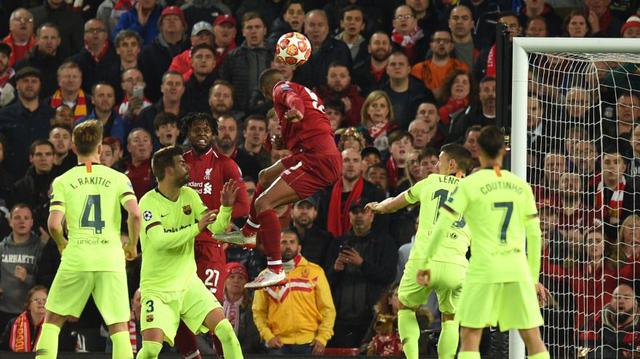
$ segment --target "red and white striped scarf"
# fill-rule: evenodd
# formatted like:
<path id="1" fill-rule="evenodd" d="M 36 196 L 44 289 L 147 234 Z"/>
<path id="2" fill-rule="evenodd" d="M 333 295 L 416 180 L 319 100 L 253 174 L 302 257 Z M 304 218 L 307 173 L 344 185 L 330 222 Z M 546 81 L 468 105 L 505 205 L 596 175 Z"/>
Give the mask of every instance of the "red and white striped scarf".
<path id="1" fill-rule="evenodd" d="M 135 315 L 133 311 L 131 311 L 130 321 L 128 323 L 128 329 L 130 338 L 130 342 L 132 347 L 133 352 L 136 353 L 137 351 L 137 335 L 136 320 Z"/>
<path id="2" fill-rule="evenodd" d="M 232 325 L 236 334 L 237 334 L 239 329 L 240 313 L 240 306 L 243 300 L 243 297 L 241 297 L 236 301 L 234 302 L 229 299 L 225 292 L 224 297 L 223 309 L 225 316 L 229 321 Z"/>
<path id="3" fill-rule="evenodd" d="M 44 318 L 37 325 L 37 335 L 33 347 L 31 343 L 31 323 L 29 317 L 29 313 L 26 311 L 20 314 L 16 319 L 11 328 L 9 343 L 10 348 L 12 352 L 30 352 L 34 351 L 41 332 L 40 328 L 43 322 Z"/>
<path id="4" fill-rule="evenodd" d="M 615 224 L 619 223 L 620 215 L 620 209 L 622 206 L 626 184 L 626 180 L 624 175 L 621 180 L 617 185 L 609 201 L 608 207 L 604 210 L 609 213 L 609 219 L 610 223 Z M 596 209 L 602 209 L 604 202 L 604 182 L 605 181 L 601 180 L 598 185 L 596 195 Z"/>

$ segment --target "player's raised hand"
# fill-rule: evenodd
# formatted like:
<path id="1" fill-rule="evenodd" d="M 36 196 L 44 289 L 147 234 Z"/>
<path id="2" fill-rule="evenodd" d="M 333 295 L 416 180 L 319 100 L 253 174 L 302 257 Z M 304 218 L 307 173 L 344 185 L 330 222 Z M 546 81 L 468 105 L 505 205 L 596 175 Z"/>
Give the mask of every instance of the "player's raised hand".
<path id="1" fill-rule="evenodd" d="M 125 259 L 128 261 L 133 261 L 138 258 L 137 245 L 134 245 L 134 241 L 128 241 L 126 245 L 122 246 L 125 253 Z"/>
<path id="2" fill-rule="evenodd" d="M 424 287 L 429 286 L 430 282 L 430 279 L 431 271 L 428 269 L 424 270 L 419 270 L 417 273 L 416 277 L 416 281 L 419 285 L 426 286 Z"/>
<path id="3" fill-rule="evenodd" d="M 232 207 L 235 202 L 236 197 L 238 189 L 238 185 L 236 181 L 230 178 L 223 186 L 221 193 L 221 204 L 226 207 Z"/>
<path id="4" fill-rule="evenodd" d="M 368 209 L 377 214 L 381 214 L 384 213 L 384 209 L 380 202 L 370 202 L 365 205 L 365 209 Z"/>
<path id="5" fill-rule="evenodd" d="M 303 117 L 302 113 L 296 109 L 292 108 L 285 112 L 285 117 L 287 120 L 296 123 L 294 122 L 299 122 Z"/>
<path id="6" fill-rule="evenodd" d="M 217 210 L 211 210 L 206 212 L 205 212 L 200 220 L 199 219 L 198 226 L 199 230 L 202 231 L 210 224 L 214 222 L 217 217 Z"/>

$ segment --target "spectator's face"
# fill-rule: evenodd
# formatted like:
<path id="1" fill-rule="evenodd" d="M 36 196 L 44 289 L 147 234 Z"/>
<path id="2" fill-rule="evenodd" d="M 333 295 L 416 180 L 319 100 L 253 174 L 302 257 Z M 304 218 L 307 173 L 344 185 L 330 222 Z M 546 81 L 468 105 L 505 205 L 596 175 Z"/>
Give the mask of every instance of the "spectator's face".
<path id="1" fill-rule="evenodd" d="M 479 85 L 479 98 L 483 109 L 495 109 L 496 103 L 496 81 L 485 81 Z"/>
<path id="2" fill-rule="evenodd" d="M 54 146 L 55 153 L 59 155 L 65 155 L 70 151 L 71 147 L 71 134 L 64 128 L 57 127 L 50 131 L 49 140 Z"/>
<path id="3" fill-rule="evenodd" d="M 2 73 L 2 74 L 7 70 L 9 62 L 9 57 L 4 53 L 0 53 L 0 73 Z"/>
<path id="4" fill-rule="evenodd" d="M 17 90 L 20 97 L 24 99 L 29 101 L 37 99 L 39 95 L 41 84 L 40 79 L 34 76 L 27 76 L 17 81 Z"/>
<path id="5" fill-rule="evenodd" d="M 294 206 L 292 212 L 292 218 L 295 224 L 304 228 L 310 228 L 314 221 L 317 216 L 317 211 L 314 206 L 307 202 L 302 202 Z"/>
<path id="6" fill-rule="evenodd" d="M 230 45 L 236 37 L 237 31 L 236 27 L 229 23 L 225 23 L 218 25 L 214 26 L 214 37 L 216 45 L 222 47 L 226 47 Z"/>
<path id="7" fill-rule="evenodd" d="M 60 45 L 61 40 L 58 32 L 55 28 L 49 27 L 44 27 L 40 29 L 40 33 L 37 39 L 37 46 L 39 50 L 47 54 L 52 56 L 56 54 L 57 50 Z"/>
<path id="8" fill-rule="evenodd" d="M 213 134 L 211 129 L 208 123 L 204 120 L 200 120 L 192 124 L 188 132 L 188 139 L 192 146 L 201 151 L 207 148 L 211 143 Z"/>
<path id="9" fill-rule="evenodd" d="M 127 146 L 127 148 L 133 160 L 138 161 L 143 161 L 147 160 L 151 158 L 152 150 L 152 143 L 150 135 L 145 132 L 146 131 L 138 130 L 130 135 L 130 140 Z"/>
<path id="10" fill-rule="evenodd" d="M 75 122 L 74 115 L 71 109 L 67 105 L 62 105 L 55 109 L 54 122 L 73 128 Z"/>
<path id="11" fill-rule="evenodd" d="M 464 38 L 469 36 L 473 28 L 473 18 L 471 12 L 467 7 L 463 6 L 454 7 L 450 14 L 448 23 L 451 33 L 457 38 Z"/>
<path id="12" fill-rule="evenodd" d="M 602 234 L 597 232 L 591 232 L 587 234 L 586 239 L 587 246 L 586 250 L 588 258 L 591 263 L 599 261 L 603 256 L 604 252 L 604 242 Z"/>
<path id="13" fill-rule="evenodd" d="M 356 209 L 349 211 L 349 218 L 355 233 L 359 233 L 363 234 L 369 232 L 371 228 L 374 217 L 372 210 L 361 208 L 356 208 Z"/>
<path id="14" fill-rule="evenodd" d="M 267 29 L 266 28 L 263 22 L 260 18 L 255 18 L 245 22 L 243 26 L 242 32 L 246 42 L 249 47 L 257 47 L 263 44 Z"/>
<path id="15" fill-rule="evenodd" d="M 289 81 L 293 78 L 293 74 L 295 67 L 293 67 L 275 60 L 271 62 L 271 68 L 278 70 L 284 77 L 284 81 Z"/>
<path id="16" fill-rule="evenodd" d="M 510 37 L 509 40 L 512 40 L 512 38 L 520 35 L 521 29 L 518 18 L 513 16 L 506 16 L 501 18 L 497 21 L 502 24 L 507 26 Z"/>
<path id="17" fill-rule="evenodd" d="M 33 222 L 32 213 L 30 209 L 21 207 L 16 207 L 11 213 L 10 217 L 9 224 L 14 234 L 22 236 L 29 235 L 32 230 Z"/>
<path id="18" fill-rule="evenodd" d="M 50 172 L 54 164 L 54 150 L 51 146 L 47 145 L 39 145 L 35 147 L 34 153 L 30 155 L 30 161 L 34 168 L 38 174 L 46 173 Z"/>
<path id="19" fill-rule="evenodd" d="M 376 164 L 381 163 L 381 159 L 377 154 L 373 153 L 369 153 L 362 159 L 361 164 L 362 162 L 363 172 L 367 168 L 371 166 Z"/>
<path id="20" fill-rule="evenodd" d="M 602 157 L 602 169 L 604 178 L 612 180 L 617 179 L 623 174 L 626 166 L 621 154 L 609 154 L 605 153 Z"/>
<path id="21" fill-rule="evenodd" d="M 251 144 L 255 146 L 262 145 L 265 141 L 267 137 L 267 132 L 266 123 L 263 121 L 251 119 L 247 121 L 247 123 L 243 135 L 246 141 Z"/>
<path id="22" fill-rule="evenodd" d="M 455 99 L 463 99 L 467 97 L 470 93 L 471 84 L 470 83 L 469 76 L 465 74 L 456 76 L 454 80 L 451 87 L 451 97 Z"/>
<path id="23" fill-rule="evenodd" d="M 327 81 L 329 89 L 335 92 L 341 92 L 345 90 L 349 87 L 351 83 L 351 79 L 348 68 L 344 66 L 334 66 L 329 69 L 327 75 Z"/>
<path id="24" fill-rule="evenodd" d="M 525 35 L 528 37 L 544 37 L 548 36 L 548 32 L 546 24 L 542 19 L 534 19 L 528 23 L 528 25 L 525 31 Z"/>
<path id="25" fill-rule="evenodd" d="M 352 10 L 344 13 L 344 15 L 340 22 L 340 27 L 348 34 L 352 36 L 357 36 L 365 27 L 363 13 L 359 10 Z"/>
<path id="26" fill-rule="evenodd" d="M 165 79 L 161 86 L 161 91 L 163 95 L 163 99 L 166 103 L 166 101 L 179 102 L 183 94 L 185 89 L 183 80 L 181 75 L 172 75 L 165 76 Z"/>
<path id="27" fill-rule="evenodd" d="M 478 143 L 477 141 L 480 134 L 480 131 L 469 131 L 465 139 L 465 141 L 463 145 L 471 154 L 473 159 L 477 159 L 479 155 L 479 148 Z"/>
<path id="28" fill-rule="evenodd" d="M 224 150 L 230 150 L 236 146 L 237 134 L 237 125 L 234 119 L 222 117 L 218 121 L 218 133 L 217 137 L 216 142 L 219 147 Z"/>
<path id="29" fill-rule="evenodd" d="M 432 127 L 437 125 L 439 121 L 439 116 L 437 108 L 434 103 L 421 103 L 418 108 L 416 114 L 416 119 L 421 119 L 425 121 L 427 125 Z"/>
<path id="30" fill-rule="evenodd" d="M 28 304 L 28 311 L 31 313 L 36 314 L 42 317 L 45 315 L 46 311 L 45 306 L 47 298 L 47 292 L 43 290 L 39 290 L 34 292 L 30 299 L 31 300 Z"/>
<path id="31" fill-rule="evenodd" d="M 367 109 L 367 113 L 370 118 L 371 124 L 380 124 L 388 121 L 390 112 L 389 105 L 384 97 L 380 97 L 380 98 L 370 103 Z"/>
<path id="32" fill-rule="evenodd" d="M 397 7 L 392 22 L 393 26 L 399 33 L 404 34 L 408 34 L 415 29 L 417 21 L 410 7 L 405 5 Z"/>
<path id="33" fill-rule="evenodd" d="M 448 57 L 450 52 L 452 51 L 454 46 L 452 42 L 450 33 L 443 31 L 438 31 L 434 33 L 434 34 L 430 44 L 430 47 L 433 53 L 434 57 L 443 58 Z"/>
<path id="34" fill-rule="evenodd" d="M 579 175 L 572 173 L 565 173 L 560 176 L 559 191 L 565 195 L 571 195 L 575 196 L 579 195 L 582 191 L 582 184 Z"/>
<path id="35" fill-rule="evenodd" d="M 541 111 L 540 104 L 538 99 L 530 96 L 527 100 L 527 129 L 531 130 L 536 128 L 542 120 L 541 115 Z"/>
<path id="36" fill-rule="evenodd" d="M 76 68 L 66 68 L 58 72 L 58 84 L 61 90 L 65 92 L 72 93 L 77 93 L 80 89 L 82 82 L 82 74 L 80 70 Z"/>
<path id="37" fill-rule="evenodd" d="M 426 121 L 421 120 L 417 120 L 410 125 L 409 133 L 413 136 L 413 148 L 424 148 L 427 144 L 429 139 L 427 135 L 429 133 L 428 129 L 428 125 Z"/>
<path id="38" fill-rule="evenodd" d="M 246 190 L 249 198 L 249 202 L 251 203 L 255 194 L 256 190 L 256 185 L 254 181 L 247 180 L 243 183 L 245 183 Z"/>
<path id="39" fill-rule="evenodd" d="M 632 144 L 633 150 L 636 155 L 640 155 L 640 126 L 635 126 L 635 127 L 632 133 Z"/>
<path id="40" fill-rule="evenodd" d="M 390 146 L 390 152 L 392 157 L 397 161 L 406 161 L 409 154 L 413 149 L 412 145 L 411 140 L 407 135 L 399 140 L 394 142 Z"/>
<path id="41" fill-rule="evenodd" d="M 84 27 L 84 40 L 86 45 L 90 48 L 100 48 L 104 45 L 107 40 L 108 36 L 105 25 L 99 20 L 92 19 L 87 22 Z"/>
<path id="42" fill-rule="evenodd" d="M 622 35 L 623 38 L 640 38 L 640 27 L 638 26 L 634 26 L 626 29 Z"/>
<path id="43" fill-rule="evenodd" d="M 386 192 L 388 188 L 388 174 L 386 169 L 378 167 L 372 167 L 367 170 L 367 175 L 366 179 L 375 185 L 384 192 Z"/>
<path id="44" fill-rule="evenodd" d="M 207 49 L 201 49 L 192 56 L 191 62 L 194 74 L 201 76 L 207 76 L 212 73 L 216 65 L 215 57 L 213 52 Z"/>
<path id="45" fill-rule="evenodd" d="M 227 112 L 231 110 L 233 106 L 233 98 L 231 89 L 228 86 L 219 84 L 214 86 L 213 90 L 209 99 L 209 104 L 213 112 L 218 113 L 222 113 Z"/>
<path id="46" fill-rule="evenodd" d="M 373 59 L 376 61 L 382 62 L 388 59 L 392 49 L 389 37 L 385 34 L 380 33 L 376 33 L 372 35 L 368 46 L 368 51 Z"/>
<path id="47" fill-rule="evenodd" d="M 362 158 L 359 152 L 353 149 L 346 149 L 342 151 L 342 158 L 343 170 L 342 172 L 343 178 L 351 182 L 361 176 L 362 172 Z"/>
<path id="48" fill-rule="evenodd" d="M 333 108 L 327 107 L 325 112 L 330 121 L 331 125 L 333 131 L 337 130 L 341 125 L 343 117 L 341 113 L 337 110 Z"/>
<path id="49" fill-rule="evenodd" d="M 600 17 L 604 15 L 608 9 L 611 2 L 611 0 L 585 0 L 584 2 L 587 7 L 589 11 L 593 11 L 598 17 Z"/>
<path id="50" fill-rule="evenodd" d="M 618 121 L 627 124 L 633 124 L 640 116 L 640 102 L 636 96 L 623 95 L 619 97 L 616 105 L 617 117 Z"/>
<path id="51" fill-rule="evenodd" d="M 137 87 L 145 87 L 145 84 L 142 73 L 136 69 L 128 69 L 123 75 L 122 88 L 127 96 L 128 97 L 133 97 L 133 89 Z"/>
<path id="52" fill-rule="evenodd" d="M 566 101 L 565 100 L 568 115 L 575 118 L 583 118 L 590 105 L 588 94 L 585 90 L 581 89 L 573 89 L 567 92 Z"/>
<path id="53" fill-rule="evenodd" d="M 308 38 L 312 44 L 320 44 L 324 42 L 328 35 L 329 29 L 327 19 L 325 16 L 317 12 L 312 13 L 307 15 L 304 28 L 305 34 Z"/>
<path id="54" fill-rule="evenodd" d="M 286 11 L 283 15 L 283 20 L 291 26 L 292 30 L 298 32 L 302 32 L 304 21 L 305 12 L 301 4 L 294 3 L 289 6 Z"/>
<path id="55" fill-rule="evenodd" d="M 102 149 L 100 153 L 100 163 L 108 167 L 112 167 L 115 162 L 115 159 L 112 147 L 108 145 L 104 144 L 103 144 L 101 148 Z"/>
<path id="56" fill-rule="evenodd" d="M 284 262 L 288 261 L 296 257 L 300 251 L 300 246 L 298 242 L 298 239 L 296 235 L 292 233 L 283 233 L 281 237 L 280 243 L 280 247 L 282 259 L 283 263 Z"/>
<path id="57" fill-rule="evenodd" d="M 613 295 L 611 301 L 611 305 L 612 309 L 617 311 L 617 313 L 625 313 L 630 314 L 634 313 L 634 309 L 636 305 L 635 293 L 631 287 L 625 285 L 621 285 L 614 290 Z"/>
<path id="58" fill-rule="evenodd" d="M 585 174 L 590 174 L 594 172 L 595 166 L 595 149 L 592 143 L 587 141 L 578 141 L 574 146 L 574 153 L 575 157 L 573 160 L 576 166 L 576 170 L 580 173 Z"/>
<path id="59" fill-rule="evenodd" d="M 209 46 L 213 46 L 213 34 L 210 32 L 206 30 L 202 30 L 197 34 L 193 36 L 190 37 L 191 41 L 192 47 L 194 47 L 201 44 L 208 44 Z"/>
<path id="60" fill-rule="evenodd" d="M 636 219 L 631 220 L 626 222 L 621 228 L 621 235 L 623 243 L 624 243 L 630 246 L 635 246 L 637 249 L 640 244 L 640 221 Z"/>
<path id="61" fill-rule="evenodd" d="M 112 110 L 115 105 L 115 95 L 114 91 L 112 87 L 108 85 L 101 85 L 103 84 L 95 86 L 95 93 L 93 97 L 93 103 L 97 111 L 104 112 L 104 113 L 112 111 Z"/>
<path id="62" fill-rule="evenodd" d="M 411 71 L 411 68 L 407 57 L 402 54 L 395 53 L 390 56 L 389 55 L 389 59 L 386 70 L 388 77 L 395 80 L 401 80 L 408 79 Z"/>
<path id="63" fill-rule="evenodd" d="M 141 51 L 140 44 L 135 37 L 129 37 L 123 39 L 116 48 L 116 52 L 121 59 L 121 60 L 129 63 L 136 62 Z"/>
<path id="64" fill-rule="evenodd" d="M 435 156 L 430 156 L 423 158 L 420 162 L 420 167 L 424 167 L 424 178 L 425 178 L 431 174 L 436 173 L 438 168 L 437 165 L 439 161 L 438 157 L 434 155 Z"/>
<path id="65" fill-rule="evenodd" d="M 555 188 L 559 187 L 559 183 L 561 175 L 565 172 L 566 168 L 566 162 L 565 158 L 561 155 L 557 154 L 548 154 L 544 160 L 543 168 L 545 181 L 548 186 Z"/>
<path id="66" fill-rule="evenodd" d="M 244 289 L 244 285 L 247 283 L 247 279 L 244 275 L 237 273 L 231 273 L 226 277 L 225 287 L 225 291 L 230 294 L 237 295 L 242 293 Z"/>
<path id="67" fill-rule="evenodd" d="M 581 15 L 574 15 L 570 20 L 567 26 L 567 31 L 570 37 L 585 37 L 588 31 L 587 21 L 585 17 Z"/>
<path id="68" fill-rule="evenodd" d="M 419 13 L 427 11 L 427 10 L 429 6 L 429 1 L 427 0 L 405 0 L 406 5 L 410 6 L 413 10 Z"/>
<path id="69" fill-rule="evenodd" d="M 172 15 L 167 15 L 162 18 L 160 25 L 160 30 L 162 34 L 182 34 L 184 31 L 184 25 L 180 17 L 177 15 L 170 14 Z"/>
<path id="70" fill-rule="evenodd" d="M 21 39 L 30 38 L 33 34 L 34 29 L 33 20 L 33 16 L 29 11 L 25 10 L 18 10 L 13 16 L 10 20 L 9 28 L 12 35 Z"/>
<path id="71" fill-rule="evenodd" d="M 175 145 L 180 132 L 176 124 L 174 123 L 168 123 L 166 124 L 160 125 L 156 131 L 156 134 L 159 139 L 160 144 L 163 146 L 171 146 Z"/>

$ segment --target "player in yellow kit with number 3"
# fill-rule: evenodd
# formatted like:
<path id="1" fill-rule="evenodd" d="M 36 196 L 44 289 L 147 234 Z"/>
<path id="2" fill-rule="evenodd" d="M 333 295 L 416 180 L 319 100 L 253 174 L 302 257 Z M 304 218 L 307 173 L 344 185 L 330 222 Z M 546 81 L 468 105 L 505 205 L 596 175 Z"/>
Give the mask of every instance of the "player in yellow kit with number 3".
<path id="1" fill-rule="evenodd" d="M 58 336 L 66 316 L 80 317 L 90 294 L 94 299 L 96 305 L 109 329 L 113 345 L 112 357 L 116 359 L 133 358 L 128 329 L 130 314 L 125 266 L 125 259 L 132 260 L 137 257 L 136 247 L 140 226 L 140 212 L 130 181 L 125 175 L 99 163 L 103 131 L 102 125 L 96 121 L 87 121 L 75 127 L 72 136 L 73 149 L 77 153 L 80 164 L 55 179 L 53 183 L 48 228 L 62 255 L 61 263 L 53 282 L 46 304 L 46 315 L 36 352 L 36 358 L 41 359 L 57 358 Z M 121 216 L 121 205 L 127 210 L 129 240 L 123 251 L 120 234 Z M 68 242 L 63 236 L 63 222 L 65 218 L 68 229 Z"/>
<path id="2" fill-rule="evenodd" d="M 471 232 L 471 258 L 456 318 L 461 325 L 461 347 L 458 359 L 480 359 L 479 346 L 483 328 L 499 325 L 500 330 L 518 329 L 531 359 L 549 359 L 549 354 L 541 338 L 539 328 L 544 323 L 539 308 L 546 290 L 538 281 L 540 267 L 541 245 L 541 230 L 534 196 L 530 185 L 524 180 L 501 168 L 504 151 L 504 133 L 494 125 L 482 128 L 478 139 L 481 169 L 460 181 L 457 187 L 440 209 L 440 213 L 426 251 L 427 258 L 432 259 L 445 239 L 443 235 L 462 214 Z"/>
<path id="3" fill-rule="evenodd" d="M 229 224 L 238 186 L 233 180 L 226 181 L 221 191 L 221 205 L 219 209 L 209 211 L 196 191 L 186 186 L 189 179 L 189 170 L 180 147 L 170 146 L 157 151 L 152 157 L 152 170 L 159 187 L 148 192 L 141 198 L 140 205 L 143 220 L 141 233 L 142 257 L 141 280 L 141 324 L 143 343 L 141 351 L 137 355 L 137 359 L 154 359 L 158 357 L 164 340 L 172 345 L 181 319 L 193 334 L 209 331 L 216 334 L 222 345 L 226 358 L 243 359 L 241 348 L 232 326 L 226 318 L 220 304 L 198 276 L 194 254 L 195 236 L 208 228 L 214 235 L 224 232 Z"/>
<path id="4" fill-rule="evenodd" d="M 415 312 L 422 304 L 426 303 L 431 292 L 435 290 L 442 315 L 442 329 L 438 343 L 438 358 L 454 358 L 458 345 L 458 324 L 453 319 L 462 289 L 462 285 L 468 265 L 466 254 L 469 246 L 470 234 L 463 220 L 459 220 L 451 227 L 444 243 L 427 267 L 425 248 L 432 239 L 430 233 L 437 218 L 439 208 L 446 200 L 450 192 L 454 190 L 461 178 L 471 168 L 472 160 L 469 151 L 458 144 L 446 144 L 442 149 L 437 166 L 438 173 L 432 174 L 414 185 L 402 194 L 379 203 L 373 202 L 366 205 L 376 213 L 392 213 L 411 204 L 420 202 L 419 222 L 415 240 L 403 273 L 398 290 L 398 297 L 402 307 L 398 313 L 398 327 L 406 359 L 417 359 L 419 355 L 418 344 L 420 332 Z M 428 287 L 417 282 L 417 273 L 423 269 L 428 269 L 432 280 Z"/>

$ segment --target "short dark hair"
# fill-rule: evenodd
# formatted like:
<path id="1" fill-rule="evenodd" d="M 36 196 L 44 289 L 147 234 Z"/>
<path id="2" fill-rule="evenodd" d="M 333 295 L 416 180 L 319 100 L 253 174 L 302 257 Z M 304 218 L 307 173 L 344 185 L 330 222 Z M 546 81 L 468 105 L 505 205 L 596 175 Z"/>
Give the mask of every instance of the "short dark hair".
<path id="1" fill-rule="evenodd" d="M 215 51 L 210 45 L 206 43 L 202 43 L 195 46 L 190 50 L 190 54 L 192 57 L 199 51 L 204 49 L 209 50 L 214 56 L 216 52 Z"/>
<path id="2" fill-rule="evenodd" d="M 62 129 L 66 131 L 70 134 L 72 134 L 72 128 L 67 125 L 66 125 L 58 123 L 53 125 L 52 125 L 50 130 L 49 133 L 49 134 L 54 130 L 60 128 L 58 129 Z"/>
<path id="3" fill-rule="evenodd" d="M 178 146 L 169 146 L 161 149 L 154 153 L 151 164 L 153 174 L 159 182 L 165 178 L 165 171 L 167 168 L 171 168 L 175 165 L 174 156 L 181 156 L 183 152 L 182 148 Z"/>
<path id="4" fill-rule="evenodd" d="M 363 22 L 366 23 L 366 17 L 364 9 L 362 7 L 355 4 L 349 4 L 341 9 L 340 16 L 340 20 L 344 19 L 344 14 L 345 16 L 346 12 L 353 11 L 360 11 L 362 15 L 363 19 Z"/>
<path id="5" fill-rule="evenodd" d="M 283 75 L 279 70 L 271 68 L 265 70 L 260 74 L 259 81 L 259 89 L 266 87 L 266 85 L 273 81 L 274 77 L 278 76 L 283 77 Z"/>
<path id="6" fill-rule="evenodd" d="M 248 122 L 252 120 L 254 121 L 258 121 L 264 123 L 264 124 L 268 129 L 268 120 L 264 116 L 257 114 L 251 114 L 244 119 L 243 124 L 243 129 L 246 129 L 248 125 Z"/>
<path id="7" fill-rule="evenodd" d="M 388 137 L 388 142 L 389 148 L 395 142 L 402 140 L 404 138 L 409 138 L 410 142 L 413 142 L 413 137 L 409 132 L 402 130 L 395 130 L 390 133 Z"/>
<path id="8" fill-rule="evenodd" d="M 179 76 L 182 81 L 184 84 L 184 79 L 181 73 L 178 72 L 173 70 L 169 70 L 164 73 L 161 78 L 161 84 L 163 84 L 166 80 L 168 76 Z"/>
<path id="9" fill-rule="evenodd" d="M 196 122 L 202 122 L 206 123 L 211 130 L 214 135 L 217 135 L 218 130 L 217 123 L 214 119 L 211 114 L 207 113 L 199 112 L 193 112 L 188 114 L 182 118 L 183 123 L 186 125 L 187 131 L 190 131 L 193 126 Z"/>
<path id="10" fill-rule="evenodd" d="M 281 231 L 281 234 L 289 234 L 293 235 L 296 239 L 297 243 L 300 244 L 300 239 L 298 234 L 294 230 L 287 228 L 286 228 Z"/>
<path id="11" fill-rule="evenodd" d="M 122 30 L 120 31 L 119 31 L 114 40 L 114 44 L 116 48 L 119 47 L 124 40 L 130 38 L 134 38 L 138 44 L 139 47 L 143 47 L 142 46 L 143 41 L 141 36 L 136 32 L 131 30 Z"/>
<path id="12" fill-rule="evenodd" d="M 343 101 L 337 98 L 331 98 L 324 102 L 324 107 L 326 108 L 330 108 L 337 111 L 344 116 L 346 115 L 346 108 Z"/>
<path id="13" fill-rule="evenodd" d="M 114 98 L 115 96 L 115 89 L 113 85 L 109 83 L 102 81 L 100 81 L 91 86 L 91 95 L 92 97 L 95 96 L 95 92 L 98 86 L 108 86 L 112 89 L 114 93 Z M 114 99 L 115 101 L 115 98 Z"/>
<path id="14" fill-rule="evenodd" d="M 55 23 L 51 22 L 45 22 L 38 27 L 36 31 L 36 37 L 39 37 L 41 32 L 43 28 L 48 27 L 46 28 L 51 28 L 55 29 L 58 34 L 58 37 L 60 37 L 60 28 Z"/>
<path id="15" fill-rule="evenodd" d="M 442 146 L 441 151 L 446 153 L 450 158 L 455 160 L 457 164 L 458 169 L 466 175 L 473 166 L 473 163 L 471 153 L 465 148 L 461 145 L 457 143 L 450 143 Z"/>
<path id="16" fill-rule="evenodd" d="M 231 91 L 232 98 L 233 98 L 235 90 L 233 84 L 223 79 L 219 79 L 214 82 L 209 91 L 209 97 L 211 97 L 215 87 L 219 85 L 222 86 L 228 87 Z"/>
<path id="17" fill-rule="evenodd" d="M 349 73 L 351 73 L 350 69 L 349 68 L 344 62 L 338 61 L 333 61 L 329 64 L 328 69 L 330 69 L 336 67 L 342 67 L 346 68 Z"/>
<path id="18" fill-rule="evenodd" d="M 421 160 L 425 158 L 432 157 L 438 157 L 439 153 L 437 149 L 433 147 L 429 146 L 427 146 L 421 150 L 418 156 L 418 159 Z"/>
<path id="19" fill-rule="evenodd" d="M 21 202 L 14 204 L 11 208 L 9 212 L 10 217 L 14 216 L 13 215 L 14 210 L 18 209 L 19 208 L 23 208 L 28 209 L 32 214 L 33 212 L 32 208 L 28 204 Z"/>
<path id="20" fill-rule="evenodd" d="M 161 126 L 169 124 L 175 124 L 177 128 L 178 127 L 179 119 L 176 115 L 168 112 L 159 112 L 155 117 L 153 123 L 155 130 L 158 130 Z"/>
<path id="21" fill-rule="evenodd" d="M 365 171 L 365 174 L 369 173 L 370 170 L 373 169 L 379 168 L 384 170 L 388 177 L 388 174 L 389 176 L 388 170 L 385 165 L 381 162 L 380 163 L 376 163 L 369 166 L 367 168 Z"/>
<path id="22" fill-rule="evenodd" d="M 259 12 L 251 11 L 247 11 L 242 17 L 242 26 L 243 28 L 246 22 L 255 19 L 260 19 L 263 24 L 264 27 L 267 28 L 267 25 L 264 19 L 260 14 Z"/>
<path id="23" fill-rule="evenodd" d="M 480 134 L 478 138 L 478 144 L 481 150 L 487 155 L 491 158 L 496 158 L 504 147 L 504 132 L 496 126 L 490 125 L 481 129 Z"/>
<path id="24" fill-rule="evenodd" d="M 30 155 L 34 155 L 37 146 L 45 145 L 50 146 L 52 150 L 55 150 L 55 148 L 53 144 L 49 141 L 45 139 L 37 139 L 31 143 L 30 148 Z"/>
<path id="25" fill-rule="evenodd" d="M 303 0 L 287 0 L 282 8 L 282 14 L 280 15 L 284 15 L 291 5 L 297 4 L 301 6 L 304 12 L 305 11 L 306 13 L 304 2 Z"/>

